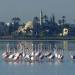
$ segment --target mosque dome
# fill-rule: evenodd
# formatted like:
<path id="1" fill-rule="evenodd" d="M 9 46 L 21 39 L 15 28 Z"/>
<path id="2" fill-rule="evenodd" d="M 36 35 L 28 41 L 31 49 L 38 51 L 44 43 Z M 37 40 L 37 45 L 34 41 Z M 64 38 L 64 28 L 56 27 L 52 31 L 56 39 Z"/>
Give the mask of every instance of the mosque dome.
<path id="1" fill-rule="evenodd" d="M 26 32 L 27 29 L 30 28 L 28 29 L 33 29 L 33 22 L 31 21 L 26 22 L 22 27 L 21 25 L 18 29 L 18 32 L 22 31 L 20 32 Z"/>
<path id="2" fill-rule="evenodd" d="M 32 29 L 33 27 L 33 22 L 32 21 L 28 21 L 25 25 L 24 30 L 25 28 L 25 30 L 29 28 Z"/>

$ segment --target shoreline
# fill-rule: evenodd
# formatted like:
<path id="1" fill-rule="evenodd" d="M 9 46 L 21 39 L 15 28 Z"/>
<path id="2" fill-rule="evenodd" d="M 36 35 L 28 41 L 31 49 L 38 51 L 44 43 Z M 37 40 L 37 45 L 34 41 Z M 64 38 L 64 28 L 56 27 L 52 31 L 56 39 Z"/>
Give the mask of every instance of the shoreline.
<path id="1" fill-rule="evenodd" d="M 58 39 L 52 40 L 54 39 L 44 40 L 31 40 L 33 39 L 27 40 L 28 39 L 22 40 L 24 39 L 19 40 L 7 39 L 0 39 L 0 41 L 75 41 L 75 39 L 69 39 L 71 40 L 65 39 Z"/>
<path id="2" fill-rule="evenodd" d="M 50 37 L 52 36 L 48 37 L 40 37 L 36 38 L 38 37 L 33 37 L 29 36 L 31 37 L 18 36 L 17 37 L 13 36 L 0 36 L 0 41 L 45 41 L 58 40 L 75 40 L 75 36 L 71 36 L 63 37 L 56 36 Z"/>

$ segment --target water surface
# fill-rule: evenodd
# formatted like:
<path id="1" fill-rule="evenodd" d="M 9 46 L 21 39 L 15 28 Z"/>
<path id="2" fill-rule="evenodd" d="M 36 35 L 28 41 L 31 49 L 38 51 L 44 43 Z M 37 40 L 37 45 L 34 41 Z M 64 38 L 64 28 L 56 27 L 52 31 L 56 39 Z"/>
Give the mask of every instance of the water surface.
<path id="1" fill-rule="evenodd" d="M 36 49 L 35 47 L 39 45 L 37 44 L 43 44 L 43 49 L 46 50 L 49 48 L 49 47 L 51 43 L 51 48 L 52 50 L 54 46 L 57 45 L 57 47 L 64 49 L 64 58 L 63 62 L 56 62 L 58 61 L 51 62 L 47 62 L 37 63 L 39 62 L 35 63 L 31 63 L 31 64 L 27 62 L 22 62 L 18 63 L 14 62 L 15 63 L 10 62 L 8 63 L 4 61 L 1 57 L 2 52 L 6 49 L 6 44 L 9 43 L 11 48 L 13 48 L 17 46 L 15 45 L 19 43 L 19 41 L 1 41 L 0 44 L 0 75 L 74 75 L 75 71 L 75 62 L 74 62 L 70 59 L 70 55 L 71 53 L 74 54 L 75 52 L 75 41 L 24 41 L 27 47 L 32 48 L 32 44 L 34 44 L 34 49 Z"/>

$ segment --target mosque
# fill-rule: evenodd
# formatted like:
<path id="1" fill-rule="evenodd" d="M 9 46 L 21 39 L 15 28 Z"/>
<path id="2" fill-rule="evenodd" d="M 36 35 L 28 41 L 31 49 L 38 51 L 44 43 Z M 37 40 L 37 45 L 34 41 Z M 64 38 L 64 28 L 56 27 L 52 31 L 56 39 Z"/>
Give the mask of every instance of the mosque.
<path id="1" fill-rule="evenodd" d="M 26 33 L 31 36 L 33 35 L 33 37 L 39 37 L 40 35 L 43 36 L 56 36 L 56 34 L 65 35 L 69 34 L 68 33 L 68 29 L 66 28 L 61 31 L 64 33 L 59 33 L 60 29 L 59 31 L 59 27 L 55 20 L 55 15 L 53 14 L 50 18 L 46 15 L 43 14 L 42 9 L 40 12 L 40 17 L 37 17 L 37 16 L 32 19 L 34 20 L 30 21 L 29 21 L 24 24 L 18 28 L 18 32 Z"/>

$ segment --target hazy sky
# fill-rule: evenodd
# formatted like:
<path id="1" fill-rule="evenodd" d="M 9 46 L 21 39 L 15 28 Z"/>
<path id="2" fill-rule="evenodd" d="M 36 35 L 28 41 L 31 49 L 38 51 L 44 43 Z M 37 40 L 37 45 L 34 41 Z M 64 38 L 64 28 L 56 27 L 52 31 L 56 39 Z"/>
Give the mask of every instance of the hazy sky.
<path id="1" fill-rule="evenodd" d="M 57 19 L 63 15 L 65 15 L 67 19 L 71 21 L 75 20 L 75 0 L 0 0 L 0 21 L 10 21 L 11 18 L 15 16 L 19 16 L 22 20 L 23 21 L 31 20 L 34 16 L 39 16 L 40 10 L 42 9 L 44 13 L 45 15 L 46 13 L 49 17 L 52 13 L 54 13 Z"/>

